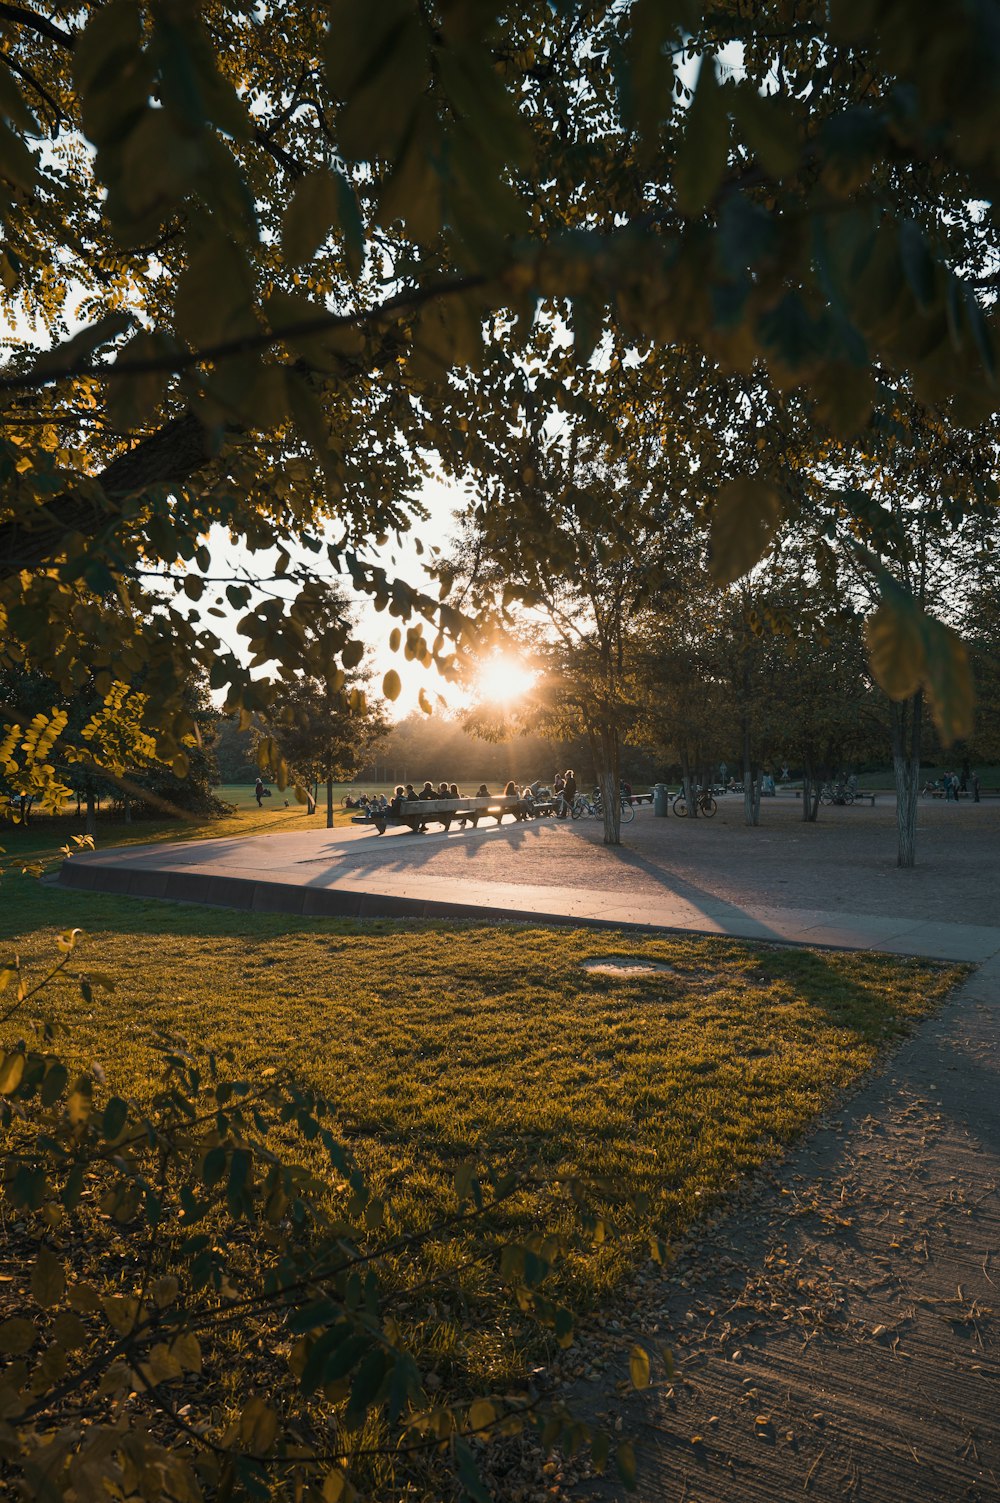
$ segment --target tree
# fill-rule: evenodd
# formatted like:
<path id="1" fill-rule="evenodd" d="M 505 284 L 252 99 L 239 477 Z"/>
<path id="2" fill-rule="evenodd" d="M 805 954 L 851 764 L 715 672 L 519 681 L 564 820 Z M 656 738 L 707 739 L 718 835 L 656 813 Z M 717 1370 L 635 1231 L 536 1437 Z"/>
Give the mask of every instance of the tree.
<path id="1" fill-rule="evenodd" d="M 813 525 L 827 537 L 817 558 L 821 581 L 871 613 L 867 622 L 868 651 L 875 680 L 888 696 L 897 808 L 897 865 L 908 869 L 916 862 L 916 822 L 925 716 L 928 704 L 939 735 L 947 743 L 971 734 L 974 723 L 974 690 L 967 650 L 958 631 L 967 614 L 966 593 L 984 574 L 984 562 L 994 555 L 996 522 L 993 471 L 1000 448 L 995 424 L 971 430 L 948 422 L 903 386 L 887 395 L 885 420 L 818 458 L 814 471 Z"/>
<path id="2" fill-rule="evenodd" d="M 547 435 L 538 424 L 528 422 L 513 445 L 513 464 L 522 474 L 521 487 L 501 502 L 472 509 L 467 517 L 463 552 L 442 567 L 449 580 L 461 575 L 465 597 L 490 614 L 501 631 L 512 628 L 528 634 L 539 678 L 519 711 L 528 724 L 537 725 L 539 715 L 552 733 L 564 738 L 583 733 L 590 746 L 602 799 L 605 844 L 620 844 L 621 745 L 639 714 L 635 691 L 633 640 L 637 619 L 667 577 L 669 545 L 658 524 L 658 498 L 576 433 Z"/>
<path id="3" fill-rule="evenodd" d="M 160 703 L 172 703 L 187 664 L 201 661 L 233 710 L 265 707 L 268 687 L 222 644 L 207 612 L 228 597 L 250 652 L 306 672 L 323 670 L 310 636 L 312 568 L 291 559 L 312 550 L 402 617 L 417 610 L 461 642 L 468 628 L 450 607 L 388 577 L 362 549 L 414 520 L 407 487 L 431 453 L 452 473 L 485 466 L 497 443 L 495 384 L 478 381 L 487 358 L 516 376 L 537 308 L 567 321 L 581 362 L 606 330 L 643 355 L 684 342 L 731 370 L 765 369 L 780 389 L 803 388 L 830 426 L 854 431 L 870 420 L 883 372 L 911 375 L 923 399 L 973 425 L 992 410 L 995 230 L 977 206 L 995 197 L 992 101 L 999 43 L 986 12 L 916 0 L 801 1 L 791 22 L 778 3 L 578 5 L 424 7 L 402 0 L 378 8 L 341 0 L 328 12 L 305 0 L 262 11 L 192 0 L 86 0 L 72 9 L 4 5 L 0 77 L 4 308 L 18 329 L 3 382 L 0 610 L 18 636 L 35 639 L 68 693 L 89 666 L 102 693 L 145 663 Z M 269 597 L 263 579 L 219 577 L 204 538 L 218 524 L 255 551 L 277 545 L 279 570 L 302 586 L 290 606 Z M 760 516 L 777 516 L 789 498 L 758 476 L 716 527 L 731 557 L 753 561 Z M 151 571 L 174 598 L 159 618 L 113 632 L 101 603 L 111 591 L 123 598 Z M 167 716 L 157 752 L 170 761 L 186 722 Z M 700 60 L 695 87 L 676 69 Z M 932 662 L 934 680 L 960 668 Z M 739 75 L 721 66 L 739 50 Z M 429 653 L 447 672 L 451 652 Z"/>
<path id="4" fill-rule="evenodd" d="M 340 690 L 331 695 L 326 685 L 317 680 L 301 678 L 277 692 L 272 699 L 270 712 L 258 737 L 258 755 L 265 771 L 273 773 L 277 764 L 270 761 L 276 752 L 297 784 L 304 788 L 319 781 L 326 784 L 327 828 L 334 827 L 333 784 L 351 780 L 388 734 L 389 725 L 380 706 L 367 705 L 359 691 Z M 311 812 L 316 808 L 310 795 Z"/>

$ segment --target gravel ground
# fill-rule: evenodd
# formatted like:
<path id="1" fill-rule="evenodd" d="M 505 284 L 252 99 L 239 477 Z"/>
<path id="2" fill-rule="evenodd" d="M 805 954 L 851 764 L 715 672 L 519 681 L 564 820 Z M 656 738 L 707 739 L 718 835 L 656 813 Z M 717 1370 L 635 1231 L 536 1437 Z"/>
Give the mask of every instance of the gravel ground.
<path id="1" fill-rule="evenodd" d="M 604 848 L 599 821 L 540 821 L 451 835 L 373 837 L 311 848 L 299 858 L 305 867 L 328 866 L 344 876 L 373 872 L 424 872 L 428 877 L 643 893 L 666 887 L 682 897 L 714 896 L 734 904 L 832 910 L 970 924 L 995 924 L 998 920 L 997 883 L 1000 878 L 1000 799 L 956 804 L 921 800 L 918 824 L 916 869 L 901 871 L 896 865 L 895 804 L 883 794 L 875 805 L 822 806 L 817 824 L 803 823 L 797 799 L 781 797 L 763 801 L 760 827 L 745 826 L 741 796 L 722 797 L 714 819 L 655 818 L 647 805 L 623 828 L 621 848 Z"/>

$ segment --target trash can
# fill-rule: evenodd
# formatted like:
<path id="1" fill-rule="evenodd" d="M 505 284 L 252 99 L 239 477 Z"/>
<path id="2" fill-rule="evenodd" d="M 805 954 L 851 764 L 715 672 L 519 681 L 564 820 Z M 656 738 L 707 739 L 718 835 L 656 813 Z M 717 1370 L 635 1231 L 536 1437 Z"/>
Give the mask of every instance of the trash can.
<path id="1" fill-rule="evenodd" d="M 667 786 L 662 783 L 656 783 L 653 789 L 653 810 L 654 816 L 666 817 L 669 813 L 669 792 Z"/>

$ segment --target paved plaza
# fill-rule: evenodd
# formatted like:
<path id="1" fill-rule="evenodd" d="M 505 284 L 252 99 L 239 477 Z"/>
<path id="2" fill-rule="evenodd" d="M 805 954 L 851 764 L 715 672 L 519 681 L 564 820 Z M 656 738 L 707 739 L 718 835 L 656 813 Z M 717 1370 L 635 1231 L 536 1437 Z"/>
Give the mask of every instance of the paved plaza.
<path id="1" fill-rule="evenodd" d="M 510 917 L 644 926 L 974 962 L 976 969 L 955 997 L 845 1104 L 695 1234 L 666 1271 L 642 1269 L 618 1312 L 623 1342 L 666 1343 L 675 1357 L 676 1375 L 631 1398 L 619 1372 L 598 1371 L 573 1394 L 574 1404 L 623 1425 L 637 1440 L 640 1503 L 779 1503 L 799 1497 L 824 1503 L 986 1503 L 1000 1499 L 1000 1378 L 997 1307 L 1000 1290 L 1000 802 L 921 805 L 916 870 L 896 869 L 893 801 L 822 809 L 818 825 L 803 825 L 794 798 L 765 801 L 760 828 L 745 828 L 740 799 L 722 800 L 715 820 L 658 819 L 645 807 L 625 829 L 621 849 L 604 849 L 598 822 L 543 822 L 448 834 L 375 833 L 365 828 L 131 848 L 72 858 L 62 878 L 73 886 L 274 911 Z M 591 1479 L 571 1489 L 581 1499 L 625 1498 L 617 1483 Z"/>
<path id="2" fill-rule="evenodd" d="M 818 824 L 804 824 L 795 798 L 765 800 L 759 828 L 745 827 L 740 797 L 723 798 L 714 820 L 657 819 L 646 805 L 624 829 L 621 848 L 604 848 L 600 821 L 541 820 L 459 832 L 391 830 L 381 837 L 367 825 L 272 836 L 135 846 L 71 858 L 61 878 L 72 886 L 270 911 L 306 914 L 544 918 L 649 926 L 751 938 L 924 955 L 980 963 L 1000 954 L 1000 800 L 971 804 L 923 803 L 919 815 L 917 869 L 903 872 L 895 866 L 895 808 L 889 797 L 877 804 L 823 807 Z"/>

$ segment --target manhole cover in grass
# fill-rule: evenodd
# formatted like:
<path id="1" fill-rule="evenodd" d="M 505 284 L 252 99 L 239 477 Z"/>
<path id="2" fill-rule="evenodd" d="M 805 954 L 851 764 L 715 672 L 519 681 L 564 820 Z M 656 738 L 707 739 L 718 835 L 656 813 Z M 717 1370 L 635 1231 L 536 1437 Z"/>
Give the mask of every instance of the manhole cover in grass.
<path id="1" fill-rule="evenodd" d="M 607 975 L 623 978 L 629 978 L 661 974 L 678 975 L 675 969 L 666 963 L 643 959 L 632 959 L 625 957 L 599 957 L 582 961 L 582 967 L 587 973 Z"/>

